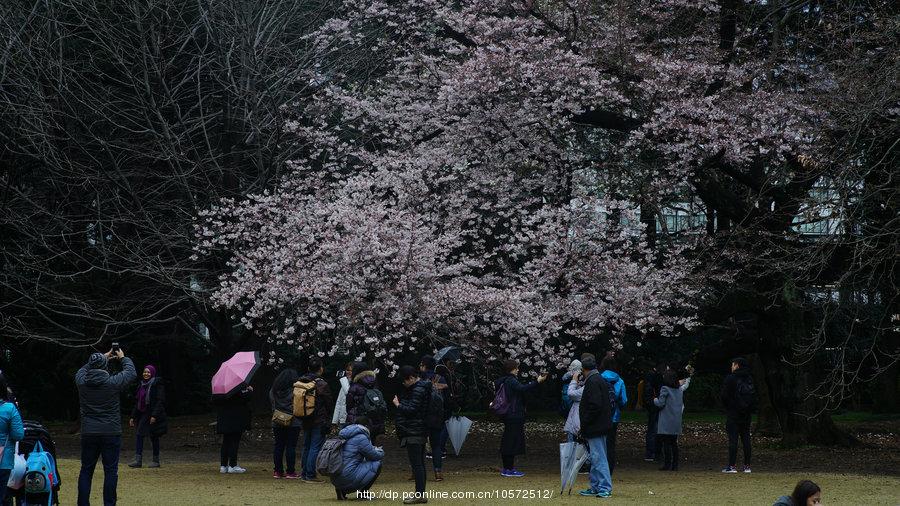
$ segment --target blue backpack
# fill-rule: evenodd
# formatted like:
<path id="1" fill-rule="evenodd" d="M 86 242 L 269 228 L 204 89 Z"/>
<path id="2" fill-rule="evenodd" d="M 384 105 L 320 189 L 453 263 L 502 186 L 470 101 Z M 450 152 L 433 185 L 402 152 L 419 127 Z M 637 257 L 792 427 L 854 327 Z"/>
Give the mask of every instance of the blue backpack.
<path id="1" fill-rule="evenodd" d="M 26 494 L 39 494 L 48 493 L 48 505 L 52 503 L 52 498 L 53 488 L 59 484 L 59 479 L 56 468 L 55 461 L 50 453 L 44 450 L 41 443 L 37 442 L 27 458 L 24 485 L 24 490 Z"/>

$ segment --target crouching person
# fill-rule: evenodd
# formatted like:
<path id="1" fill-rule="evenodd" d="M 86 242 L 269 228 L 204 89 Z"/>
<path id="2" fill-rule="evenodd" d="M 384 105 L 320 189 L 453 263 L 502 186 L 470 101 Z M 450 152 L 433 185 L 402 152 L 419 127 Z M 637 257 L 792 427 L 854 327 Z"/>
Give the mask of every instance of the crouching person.
<path id="1" fill-rule="evenodd" d="M 345 441 L 342 451 L 342 467 L 340 472 L 331 476 L 331 481 L 335 489 L 338 500 L 345 500 L 348 493 L 368 491 L 380 474 L 384 453 L 382 449 L 374 446 L 371 441 L 370 430 L 370 420 L 364 416 L 358 416 L 355 420 L 355 424 L 349 425 L 340 431 L 339 437 Z"/>

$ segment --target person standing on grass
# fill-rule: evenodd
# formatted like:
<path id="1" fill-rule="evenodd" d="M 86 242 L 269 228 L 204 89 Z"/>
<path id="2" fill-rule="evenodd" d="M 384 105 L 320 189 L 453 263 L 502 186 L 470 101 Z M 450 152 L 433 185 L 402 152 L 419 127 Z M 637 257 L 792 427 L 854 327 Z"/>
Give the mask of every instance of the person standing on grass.
<path id="1" fill-rule="evenodd" d="M 612 426 L 606 437 L 607 449 L 607 455 L 610 472 L 611 475 L 614 471 L 616 458 L 616 448 L 617 430 L 621 416 L 621 412 L 627 405 L 627 395 L 624 381 L 617 372 L 617 363 L 612 352 L 609 352 L 602 360 L 600 367 L 602 377 L 605 379 L 614 392 L 616 404 L 613 407 Z"/>
<path id="2" fill-rule="evenodd" d="M 751 473 L 751 449 L 750 430 L 752 414 L 756 405 L 755 390 L 750 369 L 746 360 L 741 357 L 731 360 L 731 373 L 725 378 L 721 394 L 721 399 L 726 411 L 726 431 L 728 435 L 728 466 L 723 469 L 722 473 L 737 473 L 736 465 L 738 437 L 740 438 L 743 448 L 743 473 Z"/>
<path id="3" fill-rule="evenodd" d="M 648 462 L 653 462 L 659 457 L 660 449 L 660 445 L 656 438 L 659 410 L 652 401 L 659 396 L 660 391 L 662 384 L 662 372 L 664 372 L 665 366 L 661 364 L 651 368 L 644 379 L 644 389 L 642 393 L 643 404 L 647 413 L 647 425 L 645 435 L 645 455 L 644 460 Z"/>
<path id="4" fill-rule="evenodd" d="M 426 419 L 433 387 L 432 382 L 420 379 L 418 371 L 411 366 L 406 365 L 401 367 L 398 372 L 402 387 L 400 395 L 393 398 L 393 403 L 397 410 L 395 425 L 400 442 L 400 446 L 406 449 L 414 480 L 416 496 L 404 499 L 403 504 L 424 504 L 428 502 L 424 495 L 426 490 L 425 445 L 428 435 Z"/>
<path id="5" fill-rule="evenodd" d="M 367 396 L 372 397 L 379 392 L 376 373 L 364 362 L 354 362 L 352 366 L 351 379 L 351 384 L 346 398 L 347 410 L 346 422 L 348 425 L 356 423 L 356 417 L 366 416 L 371 421 L 368 426 L 373 444 L 376 444 L 378 436 L 385 433 L 386 403 L 383 398 L 381 403 L 366 402 Z"/>
<path id="6" fill-rule="evenodd" d="M 117 501 L 117 489 L 119 454 L 121 447 L 122 423 L 120 400 L 121 393 L 137 376 L 133 363 L 120 348 L 103 354 L 93 353 L 86 364 L 79 369 L 75 376 L 75 382 L 79 392 L 81 427 L 81 466 L 78 482 L 78 506 L 89 506 L 93 473 L 98 459 L 102 459 L 104 471 L 103 498 L 105 506 L 115 505 Z M 108 360 L 120 360 L 122 371 L 111 376 L 107 370 Z"/>
<path id="7" fill-rule="evenodd" d="M 579 406 L 579 416 L 582 436 L 588 441 L 590 456 L 591 467 L 589 475 L 590 487 L 578 493 L 583 496 L 594 496 L 602 498 L 612 497 L 612 483 L 606 451 L 607 446 L 606 437 L 612 427 L 613 406 L 611 400 L 611 388 L 607 382 L 597 370 L 595 359 L 589 357 L 582 360 L 582 371 L 584 375 L 584 388 Z"/>
<path id="8" fill-rule="evenodd" d="M 304 434 L 304 442 L 301 478 L 304 482 L 310 482 L 319 483 L 325 481 L 316 477 L 316 460 L 320 451 L 325 438 L 330 428 L 330 415 L 332 407 L 332 396 L 329 385 L 322 377 L 324 370 L 323 361 L 317 357 L 310 357 L 308 364 L 308 373 L 302 377 L 301 382 L 315 382 L 315 406 L 313 414 L 302 419 L 302 423 Z"/>
<path id="9" fill-rule="evenodd" d="M 128 467 L 137 468 L 142 467 L 142 456 L 145 437 L 149 436 L 152 448 L 152 460 L 148 467 L 153 468 L 160 468 L 160 437 L 167 433 L 167 419 L 165 411 L 165 390 L 162 380 L 158 376 L 154 365 L 146 365 L 142 372 L 142 379 L 136 393 L 136 401 L 129 422 L 130 427 L 136 427 L 135 459 Z"/>
<path id="10" fill-rule="evenodd" d="M 212 403 L 216 408 L 216 433 L 222 435 L 222 445 L 219 449 L 219 472 L 223 474 L 241 474 L 248 471 L 237 464 L 238 447 L 241 443 L 241 437 L 250 426 L 250 399 L 253 394 L 253 387 L 249 385 L 230 397 L 222 398 L 214 395 Z"/>
<path id="11" fill-rule="evenodd" d="M 584 387 L 583 382 L 580 381 L 582 376 L 582 364 L 580 360 L 575 359 L 570 362 L 569 367 L 563 377 L 563 389 L 564 395 L 563 402 L 569 401 L 569 407 L 567 411 L 564 427 L 564 431 L 568 442 L 575 442 L 580 433 L 580 423 L 578 413 L 579 405 L 582 395 Z"/>
<path id="12" fill-rule="evenodd" d="M 23 422 L 20 414 L 14 402 L 12 402 L 5 377 L 0 372 L 0 448 L 4 448 L 0 452 L 0 504 L 4 504 L 8 480 L 15 463 L 15 442 L 20 441 L 25 437 Z"/>
<path id="13" fill-rule="evenodd" d="M 343 375 L 338 379 L 341 386 L 335 404 L 331 423 L 341 429 L 345 427 L 347 423 L 347 395 L 351 386 L 352 372 L 352 361 L 346 364 Z"/>
<path id="14" fill-rule="evenodd" d="M 503 361 L 502 366 L 505 374 L 495 381 L 495 392 L 504 386 L 509 407 L 502 419 L 504 426 L 501 442 L 500 451 L 502 462 L 501 476 L 508 477 L 521 477 L 525 474 L 515 468 L 515 456 L 526 454 L 526 443 L 524 427 L 526 411 L 523 397 L 535 389 L 547 379 L 546 373 L 538 376 L 537 380 L 524 384 L 518 380 L 519 364 L 516 360 L 508 359 Z"/>
<path id="15" fill-rule="evenodd" d="M 442 463 L 445 456 L 443 436 L 446 432 L 445 416 L 448 411 L 445 408 L 438 418 L 436 413 L 429 416 L 428 422 L 430 453 L 426 453 L 426 457 L 432 459 L 433 466 L 436 482 L 443 481 Z M 438 390 L 443 401 L 442 405 L 446 408 L 449 404 L 449 391 L 446 379 L 435 372 L 436 360 L 430 354 L 422 357 L 419 368 L 421 379 L 432 382 L 433 388 Z"/>
<path id="16" fill-rule="evenodd" d="M 677 439 L 682 431 L 682 416 L 684 408 L 683 399 L 683 391 L 674 371 L 668 370 L 663 375 L 663 383 L 659 397 L 653 400 L 655 406 L 660 409 L 657 432 L 657 438 L 661 440 L 663 456 L 663 466 L 659 469 L 663 471 L 677 471 L 679 462 L 679 451 Z"/>
<path id="17" fill-rule="evenodd" d="M 300 477 L 296 472 L 296 449 L 301 427 L 301 422 L 298 418 L 291 416 L 289 425 L 284 425 L 275 421 L 275 415 L 277 411 L 284 416 L 293 414 L 293 385 L 300 377 L 294 368 L 286 368 L 277 375 L 269 392 L 269 398 L 273 415 L 272 427 L 274 444 L 273 453 L 274 466 L 273 479 L 296 479 Z"/>
<path id="18" fill-rule="evenodd" d="M 815 483 L 809 480 L 803 480 L 798 482 L 791 496 L 781 496 L 772 506 L 818 506 L 822 505 L 821 492 L 821 488 Z"/>

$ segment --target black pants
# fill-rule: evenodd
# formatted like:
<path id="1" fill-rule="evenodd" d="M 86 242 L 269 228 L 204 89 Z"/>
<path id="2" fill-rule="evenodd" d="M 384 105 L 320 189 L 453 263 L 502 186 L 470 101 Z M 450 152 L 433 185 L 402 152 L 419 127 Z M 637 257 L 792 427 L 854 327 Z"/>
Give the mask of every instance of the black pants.
<path id="1" fill-rule="evenodd" d="M 425 452 L 425 444 L 413 444 L 407 443 L 406 447 L 410 464 L 415 481 L 416 491 L 418 493 L 424 493 L 426 485 Z"/>
<path id="2" fill-rule="evenodd" d="M 150 435 L 149 437 L 151 442 L 152 450 L 153 457 L 158 458 L 160 454 L 160 437 L 158 436 Z M 145 436 L 141 435 L 137 435 L 136 440 L 135 453 L 138 455 L 142 455 L 144 446 L 144 442 Z"/>
<path id="3" fill-rule="evenodd" d="M 611 429 L 606 436 L 606 450 L 609 470 L 611 475 L 615 469 L 616 456 L 615 452 L 616 448 L 616 439 L 618 423 L 613 423 Z"/>
<path id="4" fill-rule="evenodd" d="M 669 435 L 657 434 L 657 438 L 661 441 L 662 446 L 663 460 L 664 463 L 662 469 L 677 471 L 678 469 L 679 457 L 679 450 L 678 446 L 677 435 Z"/>
<path id="5" fill-rule="evenodd" d="M 656 436 L 659 414 L 658 410 L 652 408 L 647 410 L 648 417 L 647 426 L 645 437 L 645 458 L 650 459 L 654 459 L 658 457 L 660 452 L 660 442 Z"/>
<path id="6" fill-rule="evenodd" d="M 300 427 L 273 427 L 274 445 L 274 452 L 273 456 L 274 462 L 274 471 L 278 473 L 284 473 L 286 468 L 287 474 L 295 474 L 296 468 L 296 452 L 300 431 Z"/>
<path id="7" fill-rule="evenodd" d="M 515 465 L 515 455 L 501 455 L 502 460 L 503 468 L 509 470 L 514 469 Z"/>
<path id="8" fill-rule="evenodd" d="M 220 452 L 220 466 L 234 467 L 237 466 L 237 454 L 242 432 L 233 433 L 223 434 Z"/>
<path id="9" fill-rule="evenodd" d="M 726 422 L 726 431 L 728 435 L 728 450 L 729 466 L 736 466 L 738 436 L 740 437 L 743 447 L 743 451 L 744 465 L 748 467 L 751 463 L 751 452 L 750 431 L 751 419 L 739 420 L 728 419 Z"/>

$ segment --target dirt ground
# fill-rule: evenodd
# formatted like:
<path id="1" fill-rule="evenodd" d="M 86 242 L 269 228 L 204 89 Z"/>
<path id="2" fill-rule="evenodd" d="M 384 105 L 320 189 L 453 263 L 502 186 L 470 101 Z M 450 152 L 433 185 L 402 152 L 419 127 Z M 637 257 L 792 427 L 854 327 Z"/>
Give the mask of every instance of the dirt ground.
<path id="1" fill-rule="evenodd" d="M 880 419 L 876 417 L 837 423 L 856 436 L 861 445 L 848 448 L 808 447 L 780 449 L 777 438 L 754 435 L 753 471 L 797 473 L 842 473 L 864 475 L 900 476 L 900 417 Z M 214 415 L 170 418 L 170 433 L 162 439 L 164 461 L 175 463 L 208 463 L 217 466 L 219 445 L 214 426 Z M 726 463 L 727 453 L 724 424 L 708 414 L 686 415 L 684 433 L 679 439 L 682 460 L 681 469 L 685 471 L 718 471 Z M 551 414 L 535 416 L 538 420 L 526 423 L 528 454 L 516 462 L 523 471 L 559 472 L 558 444 L 565 440 L 561 430 L 564 421 Z M 499 440 L 502 424 L 483 415 L 473 417 L 475 423 L 459 457 L 451 456 L 444 468 L 450 469 L 461 466 L 471 470 L 494 471 L 499 469 Z M 618 445 L 618 465 L 620 469 L 647 469 L 653 466 L 643 461 L 644 433 L 641 413 L 628 413 L 619 428 Z M 261 416 L 254 419 L 254 429 L 245 433 L 240 449 L 239 460 L 268 461 L 271 449 L 271 431 L 268 417 Z M 69 434 L 72 425 L 56 424 L 51 426 L 62 458 L 78 458 L 78 434 Z M 386 450 L 386 466 L 393 468 L 406 466 L 405 455 L 389 425 L 388 435 L 380 437 L 378 441 Z M 128 462 L 133 454 L 133 432 L 127 431 L 124 437 L 121 461 Z"/>

